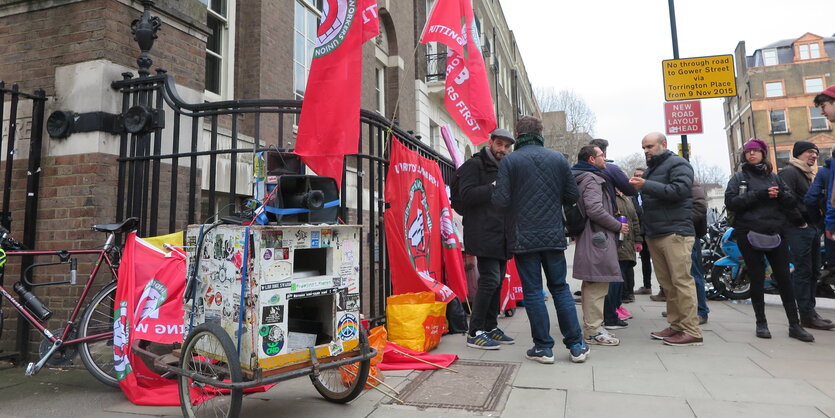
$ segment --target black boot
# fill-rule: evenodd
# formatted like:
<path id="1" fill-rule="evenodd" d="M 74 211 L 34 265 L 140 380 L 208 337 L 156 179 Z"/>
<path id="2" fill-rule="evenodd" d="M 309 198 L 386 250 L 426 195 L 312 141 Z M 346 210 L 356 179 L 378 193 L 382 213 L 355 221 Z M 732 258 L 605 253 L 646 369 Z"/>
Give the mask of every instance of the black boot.
<path id="1" fill-rule="evenodd" d="M 756 327 L 756 336 L 759 338 L 769 339 L 772 338 L 771 334 L 769 330 L 766 322 L 757 322 Z"/>
<path id="2" fill-rule="evenodd" d="M 803 328 L 799 323 L 789 324 L 789 336 L 798 340 L 806 342 L 814 342 L 814 336 Z"/>

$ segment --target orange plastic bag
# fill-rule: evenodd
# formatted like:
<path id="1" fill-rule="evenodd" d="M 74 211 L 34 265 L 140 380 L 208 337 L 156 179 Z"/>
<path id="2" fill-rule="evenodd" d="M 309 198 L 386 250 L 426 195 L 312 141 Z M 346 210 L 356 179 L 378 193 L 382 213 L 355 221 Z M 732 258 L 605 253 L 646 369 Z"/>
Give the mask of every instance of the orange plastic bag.
<path id="1" fill-rule="evenodd" d="M 370 359 L 371 366 L 369 372 L 369 376 L 364 389 L 369 389 L 380 382 L 385 380 L 377 365 L 382 362 L 386 344 L 387 333 L 384 326 L 379 326 L 370 330 L 368 339 L 370 347 L 377 350 L 377 354 Z M 340 367 L 340 371 L 343 383 L 346 387 L 351 385 L 359 371 L 357 363 Z"/>
<path id="2" fill-rule="evenodd" d="M 446 313 L 446 303 L 436 301 L 434 292 L 420 292 L 391 296 L 387 298 L 387 320 L 388 340 L 406 348 L 417 351 L 427 352 L 438 345 L 441 337 L 447 330 Z"/>

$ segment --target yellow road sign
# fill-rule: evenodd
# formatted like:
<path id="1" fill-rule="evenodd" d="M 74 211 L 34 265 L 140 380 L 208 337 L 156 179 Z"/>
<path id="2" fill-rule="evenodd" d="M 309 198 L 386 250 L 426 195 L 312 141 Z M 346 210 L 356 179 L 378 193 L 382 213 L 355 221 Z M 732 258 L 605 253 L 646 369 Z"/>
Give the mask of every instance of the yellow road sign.
<path id="1" fill-rule="evenodd" d="M 733 55 L 718 55 L 713 56 L 667 60 L 662 60 L 662 67 L 664 80 L 665 100 L 671 101 L 718 97 L 736 96 L 736 86 Z"/>

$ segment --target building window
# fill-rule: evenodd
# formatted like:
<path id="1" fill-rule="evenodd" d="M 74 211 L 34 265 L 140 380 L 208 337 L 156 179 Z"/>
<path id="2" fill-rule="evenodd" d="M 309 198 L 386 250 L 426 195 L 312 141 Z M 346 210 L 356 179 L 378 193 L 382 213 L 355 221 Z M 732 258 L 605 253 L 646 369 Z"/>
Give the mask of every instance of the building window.
<path id="1" fill-rule="evenodd" d="M 810 131 L 824 131 L 829 130 L 829 127 L 827 119 L 817 107 L 812 106 L 808 108 L 810 119 Z"/>
<path id="2" fill-rule="evenodd" d="M 235 7 L 234 0 L 201 0 L 207 7 L 207 25 L 209 29 L 209 34 L 206 44 L 205 87 L 208 98 L 217 100 L 230 99 L 232 95 L 233 78 L 232 73 L 234 66 L 232 48 L 234 44 L 234 18 L 234 11 Z"/>
<path id="3" fill-rule="evenodd" d="M 294 92 L 296 99 L 303 99 L 313 55 L 314 48 L 316 44 L 318 23 L 319 19 L 322 15 L 321 0 L 315 2 L 315 4 L 305 0 L 297 0 L 295 4 L 294 33 Z"/>
<path id="4" fill-rule="evenodd" d="M 776 49 L 767 49 L 762 51 L 763 62 L 765 66 L 770 66 L 779 64 L 778 57 Z"/>
<path id="5" fill-rule="evenodd" d="M 783 81 L 777 81 L 775 82 L 766 82 L 765 87 L 765 92 L 766 97 L 779 97 L 784 96 L 783 85 Z"/>
<path id="6" fill-rule="evenodd" d="M 815 77 L 811 78 L 807 78 L 804 80 L 806 93 L 818 93 L 824 90 L 824 82 L 823 77 Z"/>
<path id="7" fill-rule="evenodd" d="M 803 60 L 813 59 L 817 59 L 821 57 L 820 51 L 820 47 L 818 43 L 814 43 L 812 44 L 798 45 L 800 59 Z"/>
<path id="8" fill-rule="evenodd" d="M 771 128 L 771 132 L 775 134 L 780 133 L 788 133 L 786 118 L 786 110 L 772 110 L 770 114 Z"/>
<path id="9" fill-rule="evenodd" d="M 375 67 L 375 107 L 378 113 L 385 116 L 385 69 L 381 67 Z"/>
<path id="10" fill-rule="evenodd" d="M 789 164 L 790 156 L 790 152 L 787 150 L 783 151 L 777 151 L 776 154 L 776 158 L 777 162 L 776 167 L 778 170 L 788 165 Z"/>

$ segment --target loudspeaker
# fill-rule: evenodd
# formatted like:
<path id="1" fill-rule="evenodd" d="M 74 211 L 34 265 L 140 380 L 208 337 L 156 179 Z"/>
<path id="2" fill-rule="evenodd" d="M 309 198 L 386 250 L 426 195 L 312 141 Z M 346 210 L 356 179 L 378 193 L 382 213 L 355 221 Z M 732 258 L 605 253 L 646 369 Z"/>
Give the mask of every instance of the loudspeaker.
<path id="1" fill-rule="evenodd" d="M 329 223 L 333 224 L 337 223 L 339 193 L 334 179 L 329 177 L 305 175 L 288 175 L 277 176 L 273 182 L 271 177 L 267 182 L 268 190 L 272 190 L 271 186 L 279 188 L 267 204 L 279 210 L 280 214 L 268 212 L 268 218 L 280 224 Z"/>
<path id="2" fill-rule="evenodd" d="M 273 151 L 266 151 L 264 154 L 265 171 L 268 176 L 273 176 L 291 174 L 302 174 L 302 163 L 300 157 L 294 153 Z"/>

